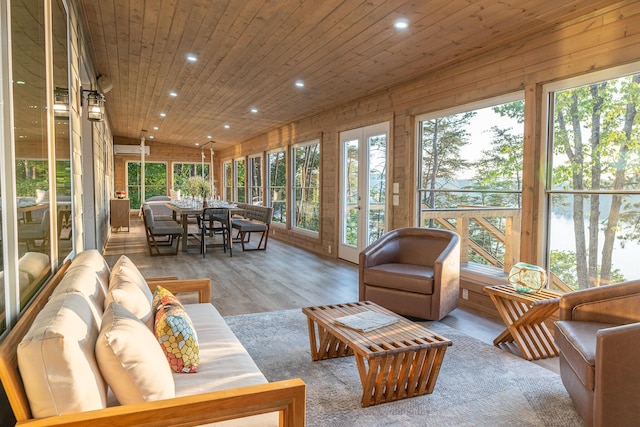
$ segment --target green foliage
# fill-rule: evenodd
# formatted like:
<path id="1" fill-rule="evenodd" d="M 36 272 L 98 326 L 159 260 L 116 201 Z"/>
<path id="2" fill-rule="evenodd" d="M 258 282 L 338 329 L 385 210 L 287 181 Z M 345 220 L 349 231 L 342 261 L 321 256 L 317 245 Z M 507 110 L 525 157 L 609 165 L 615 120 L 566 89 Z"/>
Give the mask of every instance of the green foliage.
<path id="1" fill-rule="evenodd" d="M 186 187 L 189 195 L 200 197 L 208 197 L 211 192 L 211 184 L 209 180 L 198 176 L 193 176 L 188 179 Z"/>
<path id="2" fill-rule="evenodd" d="M 320 176 L 319 164 L 320 158 L 319 153 L 320 147 L 318 142 L 297 147 L 293 150 L 294 156 L 294 164 L 293 169 L 294 173 L 293 184 L 293 189 L 295 197 L 295 226 L 301 228 L 313 231 L 319 231 L 319 208 L 320 204 L 319 197 L 319 174 Z"/>
<path id="3" fill-rule="evenodd" d="M 167 167 L 165 163 L 145 162 L 145 200 L 152 196 L 168 194 L 167 185 Z M 128 194 L 130 201 L 130 205 L 132 209 L 140 208 L 141 202 L 141 184 L 140 180 L 141 166 L 141 162 L 127 162 L 127 180 Z"/>

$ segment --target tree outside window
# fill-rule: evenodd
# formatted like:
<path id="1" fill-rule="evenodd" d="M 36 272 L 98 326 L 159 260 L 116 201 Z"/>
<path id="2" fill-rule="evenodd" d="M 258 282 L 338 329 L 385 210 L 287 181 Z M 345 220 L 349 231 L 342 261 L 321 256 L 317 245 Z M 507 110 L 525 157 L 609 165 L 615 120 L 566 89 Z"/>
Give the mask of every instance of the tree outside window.
<path id="1" fill-rule="evenodd" d="M 262 206 L 264 203 L 263 198 L 262 175 L 263 156 L 261 155 L 249 157 L 249 203 Z"/>
<path id="2" fill-rule="evenodd" d="M 228 161 L 223 163 L 224 188 L 224 200 L 230 202 L 234 201 L 233 192 L 233 171 L 232 166 L 230 161 Z"/>
<path id="3" fill-rule="evenodd" d="M 167 195 L 167 166 L 165 163 L 149 162 L 145 162 L 145 200 L 153 196 L 160 195 Z M 139 209 L 141 205 L 141 183 L 140 179 L 141 169 L 141 162 L 127 162 L 127 173 L 128 193 L 130 201 L 130 205 L 131 209 Z"/>
<path id="4" fill-rule="evenodd" d="M 267 205 L 272 207 L 274 212 L 272 221 L 275 222 L 286 224 L 286 202 L 287 198 L 286 167 L 285 149 L 267 153 L 268 180 L 267 185 L 268 189 L 267 194 Z"/>
<path id="5" fill-rule="evenodd" d="M 173 163 L 173 190 L 180 190 L 183 195 L 188 194 L 188 184 L 189 178 L 197 176 L 203 177 L 209 181 L 209 172 L 210 166 L 208 163 L 203 165 L 199 163 Z M 202 170 L 204 165 L 204 171 Z"/>
<path id="6" fill-rule="evenodd" d="M 459 230 L 458 220 L 460 216 L 455 214 L 445 218 L 437 215 L 438 210 L 471 210 L 475 212 L 468 220 L 468 227 L 462 227 L 468 234 L 469 244 L 467 257 L 469 261 L 504 268 L 506 244 L 511 231 L 507 226 L 513 221 L 519 222 L 522 178 L 524 101 L 512 95 L 513 101 L 488 107 L 463 109 L 458 113 L 446 115 L 434 115 L 420 121 L 420 173 L 419 178 L 420 226 Z M 484 105 L 491 105 L 489 100 Z"/>
<path id="7" fill-rule="evenodd" d="M 549 257 L 552 272 L 572 289 L 580 289 L 609 284 L 637 277 L 640 273 L 636 255 L 640 249 L 640 191 L 640 118 L 637 111 L 640 94 L 640 73 L 624 77 L 598 82 L 553 93 L 553 107 L 551 112 L 552 134 L 550 174 L 548 196 L 550 205 L 549 226 Z"/>
<path id="8" fill-rule="evenodd" d="M 299 228 L 311 231 L 318 232 L 320 219 L 319 210 L 320 205 L 319 201 L 320 163 L 320 144 L 318 140 L 311 142 L 294 146 L 292 150 L 292 170 L 293 174 L 292 189 L 293 226 Z"/>

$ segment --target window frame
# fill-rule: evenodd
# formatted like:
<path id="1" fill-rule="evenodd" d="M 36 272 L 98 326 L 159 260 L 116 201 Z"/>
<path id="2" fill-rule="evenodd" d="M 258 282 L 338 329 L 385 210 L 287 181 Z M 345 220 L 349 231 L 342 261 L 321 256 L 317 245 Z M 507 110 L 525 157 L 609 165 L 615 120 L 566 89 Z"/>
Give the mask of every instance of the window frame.
<path id="1" fill-rule="evenodd" d="M 247 203 L 247 161 L 245 157 L 241 157 L 233 159 L 233 194 L 234 196 L 233 201 L 241 203 Z M 240 176 L 239 169 L 240 163 L 244 165 L 244 173 L 242 177 Z M 239 195 L 241 189 L 244 190 L 243 199 L 244 200 L 240 200 Z M 242 186 L 240 182 L 240 178 L 244 179 L 242 180 Z"/>
<path id="2" fill-rule="evenodd" d="M 289 216 L 290 218 L 290 229 L 317 237 L 318 237 L 321 231 L 321 224 L 322 220 L 321 211 L 321 174 L 322 170 L 321 157 L 321 141 L 319 137 L 315 139 L 309 140 L 292 145 L 290 151 L 290 200 Z M 296 150 L 313 145 L 317 145 L 318 166 L 317 169 L 317 188 L 308 186 L 304 188 L 311 188 L 318 192 L 318 230 L 313 230 L 296 225 L 297 221 L 296 212 L 296 190 L 303 187 L 297 187 L 296 182 Z"/>
<path id="3" fill-rule="evenodd" d="M 553 207 L 552 196 L 572 195 L 579 194 L 585 197 L 593 195 L 605 196 L 617 194 L 623 196 L 640 196 L 640 190 L 626 190 L 622 191 L 590 189 L 577 190 L 573 189 L 566 190 L 553 188 L 553 166 L 554 147 L 553 143 L 554 127 L 554 99 L 556 93 L 578 88 L 600 82 L 619 79 L 640 73 L 640 62 L 632 63 L 583 74 L 579 76 L 560 80 L 546 84 L 542 86 L 542 106 L 540 126 L 541 141 L 540 156 L 540 162 L 544 167 L 544 180 L 541 191 L 543 218 L 539 222 L 537 231 L 541 242 L 538 256 L 548 273 L 551 272 L 551 257 L 552 249 L 551 234 L 552 230 L 551 221 Z M 598 249 L 598 265 L 600 261 L 600 249 Z"/>
<path id="4" fill-rule="evenodd" d="M 141 165 L 141 161 L 137 160 L 127 160 L 125 163 L 125 183 L 126 187 L 127 195 L 130 201 L 130 209 L 136 210 L 140 208 L 140 206 L 134 207 L 131 196 L 131 193 L 129 189 L 129 165 L 132 163 L 136 163 Z M 169 169 L 168 162 L 164 161 L 145 161 L 145 175 L 147 171 L 146 167 L 150 164 L 163 164 L 165 167 L 165 184 L 164 195 L 168 195 L 169 173 Z M 141 193 L 142 189 L 140 188 L 139 195 L 140 193 L 140 202 L 142 205 L 142 200 L 143 198 Z M 146 194 L 144 199 L 146 202 Z M 146 184 L 145 187 L 145 194 L 146 192 Z"/>
<path id="5" fill-rule="evenodd" d="M 265 157 L 262 153 L 249 156 L 246 170 L 248 179 L 247 188 L 247 203 L 254 204 L 258 204 L 264 207 L 264 175 Z M 260 168 L 259 173 L 259 183 L 253 183 L 254 173 L 254 168 L 256 164 L 256 159 L 260 160 L 259 164 Z M 259 196 L 259 204 L 254 199 Z"/>
<path id="6" fill-rule="evenodd" d="M 266 177 L 265 182 L 266 190 L 265 197 L 267 206 L 274 208 L 274 218 L 272 219 L 272 223 L 286 226 L 289 215 L 288 216 L 289 208 L 289 188 L 288 157 L 289 150 L 285 147 L 283 147 L 278 149 L 267 152 L 265 164 L 265 175 Z M 271 166 L 271 156 L 275 154 L 279 154 L 283 154 L 284 165 L 285 171 L 284 175 L 285 181 L 284 186 L 278 186 L 272 185 Z M 284 221 L 277 220 L 280 217 L 276 215 L 276 211 L 274 205 L 273 195 L 277 189 L 284 192 L 284 201 L 285 205 L 284 214 Z"/>

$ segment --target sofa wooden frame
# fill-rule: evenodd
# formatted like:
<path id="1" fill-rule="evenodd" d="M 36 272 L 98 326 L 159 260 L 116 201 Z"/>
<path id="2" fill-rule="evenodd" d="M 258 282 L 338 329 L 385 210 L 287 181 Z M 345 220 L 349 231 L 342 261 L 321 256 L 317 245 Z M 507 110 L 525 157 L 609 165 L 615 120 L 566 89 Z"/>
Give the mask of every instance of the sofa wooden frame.
<path id="1" fill-rule="evenodd" d="M 33 419 L 28 400 L 20 375 L 17 358 L 17 347 L 63 277 L 71 262 L 66 261 L 22 314 L 16 325 L 9 331 L 0 345 L 0 378 L 17 422 L 16 426 L 92 426 L 101 425 L 113 427 L 134 425 L 139 426 L 171 425 L 192 426 L 272 412 L 279 412 L 279 425 L 289 427 L 305 426 L 306 396 L 306 386 L 300 378 L 194 395 L 144 403 L 111 407 L 104 409 Z M 174 293 L 197 292 L 199 303 L 211 303 L 210 279 L 179 280 L 169 277 L 147 279 L 152 292 L 159 284 Z"/>

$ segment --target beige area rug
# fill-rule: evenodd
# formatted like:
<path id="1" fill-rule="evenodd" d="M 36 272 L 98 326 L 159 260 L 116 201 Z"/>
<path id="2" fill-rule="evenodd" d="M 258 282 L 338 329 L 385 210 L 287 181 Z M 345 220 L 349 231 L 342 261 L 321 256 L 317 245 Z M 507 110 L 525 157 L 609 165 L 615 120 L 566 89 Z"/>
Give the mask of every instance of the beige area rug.
<path id="1" fill-rule="evenodd" d="M 426 327 L 452 340 L 453 346 L 447 350 L 437 383 L 432 394 L 364 408 L 360 407 L 361 387 L 354 357 L 349 357 L 313 362 L 310 356 L 306 317 L 298 310 L 283 311 L 225 317 L 228 324 L 249 352 L 268 380 L 273 381 L 299 377 L 307 384 L 307 425 L 311 427 L 430 426 L 582 426 L 583 424 L 557 374 L 544 368 L 468 336 L 439 322 L 423 322 Z"/>

